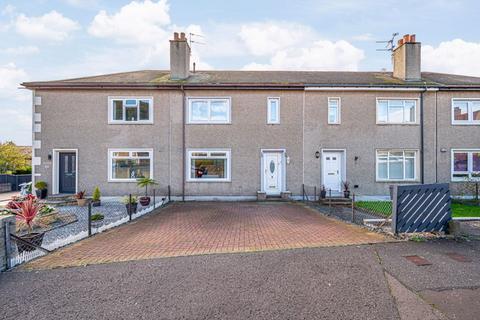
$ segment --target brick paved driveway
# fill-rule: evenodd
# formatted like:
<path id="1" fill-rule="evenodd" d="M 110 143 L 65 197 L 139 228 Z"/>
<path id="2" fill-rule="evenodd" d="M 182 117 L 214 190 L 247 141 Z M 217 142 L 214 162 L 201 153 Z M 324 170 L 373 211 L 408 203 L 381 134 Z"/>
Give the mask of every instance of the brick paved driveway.
<path id="1" fill-rule="evenodd" d="M 26 264 L 24 268 L 31 269 L 60 267 L 177 256 L 215 253 L 242 252 L 311 247 L 318 247 L 373 243 L 390 240 L 382 235 L 370 232 L 362 228 L 325 217 L 312 209 L 293 203 L 215 202 L 207 203 L 191 202 L 189 203 L 175 203 L 144 218 L 87 239 Z"/>

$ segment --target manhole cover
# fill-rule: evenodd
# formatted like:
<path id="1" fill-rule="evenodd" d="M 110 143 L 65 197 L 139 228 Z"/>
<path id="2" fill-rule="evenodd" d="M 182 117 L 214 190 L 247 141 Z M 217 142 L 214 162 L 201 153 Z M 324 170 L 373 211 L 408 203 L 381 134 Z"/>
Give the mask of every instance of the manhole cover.
<path id="1" fill-rule="evenodd" d="M 417 255 L 414 255 L 410 256 L 405 256 L 406 259 L 411 262 L 418 266 L 423 266 L 429 265 L 433 264 L 429 262 L 429 261 L 424 258 Z"/>
<path id="2" fill-rule="evenodd" d="M 451 252 L 450 253 L 446 253 L 447 256 L 453 260 L 460 262 L 470 262 L 473 261 L 469 258 L 463 255 L 457 253 Z"/>

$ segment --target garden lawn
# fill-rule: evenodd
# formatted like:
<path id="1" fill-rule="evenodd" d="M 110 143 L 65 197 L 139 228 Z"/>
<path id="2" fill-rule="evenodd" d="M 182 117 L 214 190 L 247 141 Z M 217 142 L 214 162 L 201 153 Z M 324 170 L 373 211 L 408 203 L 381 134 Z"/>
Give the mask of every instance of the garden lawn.
<path id="1" fill-rule="evenodd" d="M 355 206 L 374 212 L 379 213 L 386 216 L 391 216 L 391 202 L 385 201 L 359 201 L 355 203 Z M 452 203 L 451 207 L 452 209 L 452 217 L 480 217 L 480 206 L 471 205 L 458 203 Z"/>

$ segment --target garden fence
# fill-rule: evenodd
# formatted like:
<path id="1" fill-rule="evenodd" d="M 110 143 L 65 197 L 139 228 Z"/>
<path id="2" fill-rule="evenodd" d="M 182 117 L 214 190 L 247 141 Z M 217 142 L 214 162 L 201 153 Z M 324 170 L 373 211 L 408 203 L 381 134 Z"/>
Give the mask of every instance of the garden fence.
<path id="1" fill-rule="evenodd" d="M 33 231 L 42 234 L 41 239 L 26 239 L 27 231 L 17 228 L 17 235 L 11 235 L 9 239 L 8 266 L 10 268 L 43 255 L 58 248 L 131 221 L 151 212 L 155 209 L 166 205 L 170 199 L 170 188 L 163 190 L 155 189 L 150 193 L 151 202 L 143 207 L 140 203 L 130 206 L 117 197 L 102 197 L 99 204 L 88 201 L 85 206 L 78 206 L 75 200 L 70 200 L 58 205 L 48 205 L 48 211 L 38 217 Z M 124 198 L 130 201 L 135 198 L 132 194 Z"/>
<path id="2" fill-rule="evenodd" d="M 4 174 L 0 174 L 0 193 L 3 192 L 19 191 L 20 190 L 20 186 L 22 183 L 26 183 L 31 182 L 31 174 L 17 175 Z"/>

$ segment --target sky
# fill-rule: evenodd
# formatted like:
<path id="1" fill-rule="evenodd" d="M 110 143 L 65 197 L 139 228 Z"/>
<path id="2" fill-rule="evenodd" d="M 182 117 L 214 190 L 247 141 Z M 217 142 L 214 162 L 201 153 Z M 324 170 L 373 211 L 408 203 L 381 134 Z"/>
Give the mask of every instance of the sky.
<path id="1" fill-rule="evenodd" d="M 31 93 L 25 89 L 19 89 L 21 81 L 51 80 L 146 69 L 169 69 L 169 41 L 174 31 L 193 33 L 192 58 L 198 69 L 235 70 L 333 70 L 370 71 L 391 70 L 391 58 L 388 52 L 376 51 L 384 46 L 375 41 L 390 39 L 393 32 L 417 34 L 417 41 L 422 42 L 422 70 L 480 76 L 480 23 L 478 19 L 480 2 L 454 0 L 404 1 L 386 0 L 298 0 L 294 1 L 272 0 L 248 0 L 236 1 L 214 0 L 144 0 L 140 1 L 74 0 L 0 0 L 0 141 L 12 141 L 21 145 L 31 145 Z"/>

